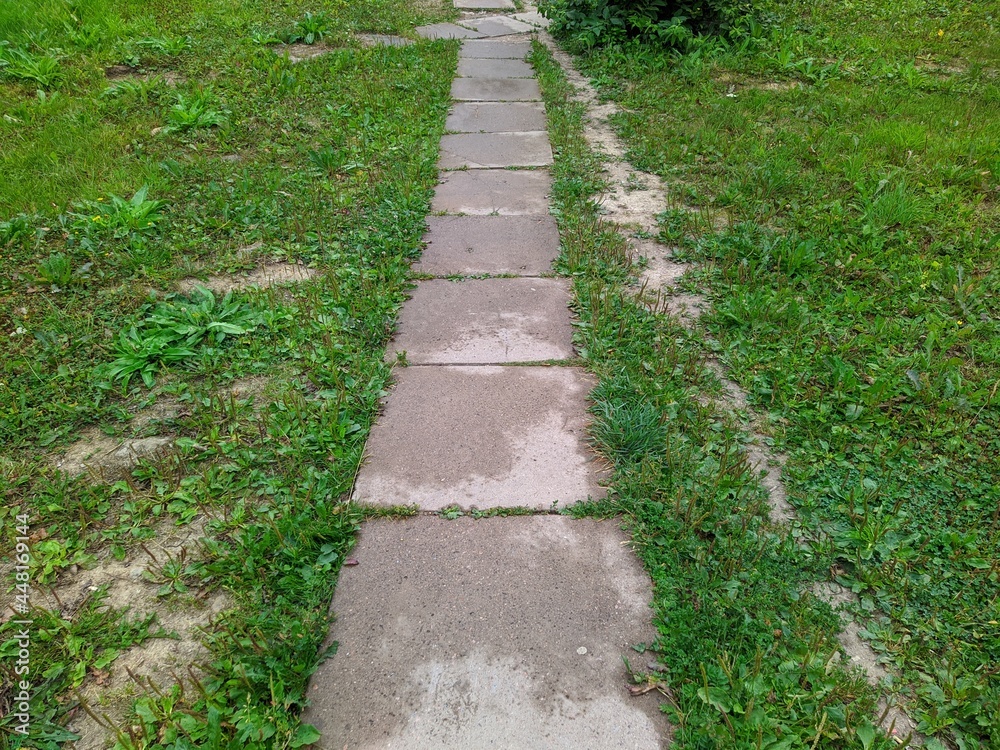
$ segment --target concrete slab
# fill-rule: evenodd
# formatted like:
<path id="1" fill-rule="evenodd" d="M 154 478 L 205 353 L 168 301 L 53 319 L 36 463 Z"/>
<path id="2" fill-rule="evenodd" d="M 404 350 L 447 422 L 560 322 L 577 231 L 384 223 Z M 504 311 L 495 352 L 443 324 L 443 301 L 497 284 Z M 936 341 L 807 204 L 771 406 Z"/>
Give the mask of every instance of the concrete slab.
<path id="1" fill-rule="evenodd" d="M 541 101 L 541 95 L 538 82 L 533 79 L 499 78 L 456 78 L 452 81 L 451 94 L 453 99 L 461 101 Z"/>
<path id="2" fill-rule="evenodd" d="M 548 199 L 551 188 L 551 178 L 547 171 L 477 170 L 444 173 L 435 193 L 431 211 L 482 216 L 494 214 L 499 215 L 548 215 Z"/>
<path id="3" fill-rule="evenodd" d="M 522 60 L 508 59 L 460 58 L 458 62 L 457 75 L 461 77 L 500 78 L 534 78 L 534 71 L 530 64 Z"/>
<path id="4" fill-rule="evenodd" d="M 546 510 L 604 494 L 599 484 L 601 462 L 586 446 L 587 396 L 594 382 L 582 368 L 531 366 L 413 366 L 396 369 L 396 383 L 366 445 L 366 460 L 359 473 L 354 492 L 355 501 L 384 506 L 416 504 L 423 510 L 437 510 L 456 504 L 464 508 L 528 507 Z"/>
<path id="5" fill-rule="evenodd" d="M 526 23 L 505 15 L 498 15 L 481 18 L 461 21 L 462 25 L 473 29 L 487 36 L 500 36 L 525 33 L 537 29 L 532 24 Z"/>
<path id="6" fill-rule="evenodd" d="M 397 352 L 405 352 L 409 364 L 498 364 L 572 358 L 576 355 L 572 343 L 573 331 L 569 306 L 571 298 L 568 280 L 552 278 L 515 279 L 499 278 L 457 281 L 449 280 L 422 280 L 400 313 L 398 332 L 386 355 L 387 361 L 395 361 Z"/>
<path id="7" fill-rule="evenodd" d="M 489 747 L 512 750 L 657 750 L 667 744 L 669 730 L 655 693 L 630 698 L 622 656 L 639 661 L 631 646 L 652 641 L 650 582 L 615 522 L 537 516 L 449 520 L 430 517 L 366 522 L 352 555 L 360 564 L 342 570 L 331 610 L 337 616 L 328 640 L 339 648 L 313 675 L 308 692 L 312 704 L 302 716 L 324 734 L 317 747 L 327 750 L 482 750 Z"/>
<path id="8" fill-rule="evenodd" d="M 529 132 L 501 133 L 475 133 L 444 135 L 441 139 L 438 166 L 442 170 L 457 169 L 492 169 L 510 167 L 529 167 L 548 166 L 554 161 L 547 134 L 543 131 Z"/>
<path id="9" fill-rule="evenodd" d="M 542 28 L 547 28 L 551 23 L 550 19 L 545 17 L 536 11 L 531 11 L 529 12 L 521 13 L 512 15 L 511 18 L 521 22 Z"/>
<path id="10" fill-rule="evenodd" d="M 459 9 L 474 10 L 487 10 L 491 9 L 504 10 L 514 9 L 515 6 L 512 0 L 454 0 L 453 4 L 455 8 Z"/>
<path id="11" fill-rule="evenodd" d="M 414 268 L 417 272 L 439 275 L 512 274 L 534 276 L 550 271 L 559 251 L 559 236 L 555 220 L 552 216 L 437 216 L 426 219 L 429 229 L 424 239 L 428 244 Z"/>
<path id="12" fill-rule="evenodd" d="M 488 35 L 455 24 L 447 23 L 437 23 L 418 27 L 414 30 L 420 37 L 431 39 L 475 39 L 485 37 Z"/>
<path id="13" fill-rule="evenodd" d="M 531 53 L 531 42 L 512 42 L 497 40 L 470 40 L 463 42 L 459 55 L 460 58 L 507 59 L 517 59 L 522 60 Z"/>
<path id="14" fill-rule="evenodd" d="M 542 131 L 546 129 L 546 119 L 544 106 L 540 103 L 530 102 L 460 102 L 454 104 L 446 120 L 446 130 L 457 132 L 515 132 Z"/>

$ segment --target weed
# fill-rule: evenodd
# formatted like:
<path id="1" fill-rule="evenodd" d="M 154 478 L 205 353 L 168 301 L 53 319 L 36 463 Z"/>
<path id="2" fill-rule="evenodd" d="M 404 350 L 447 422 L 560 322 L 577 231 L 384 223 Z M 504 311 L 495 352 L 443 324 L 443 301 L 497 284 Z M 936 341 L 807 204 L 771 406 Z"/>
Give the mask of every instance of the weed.
<path id="1" fill-rule="evenodd" d="M 166 117 L 167 124 L 164 129 L 167 132 L 182 132 L 201 128 L 224 127 L 228 124 L 228 120 L 223 110 L 217 108 L 215 97 L 209 91 L 201 90 L 190 95 L 178 94 L 175 102 L 168 111 Z"/>
<path id="2" fill-rule="evenodd" d="M 146 316 L 136 324 L 121 333 L 116 344 L 118 358 L 101 370 L 100 374 L 114 381 L 121 381 L 123 389 L 127 387 L 132 377 L 138 373 L 147 387 L 152 387 L 158 370 L 165 365 L 182 362 L 196 356 L 200 347 L 222 344 L 228 337 L 243 335 L 257 328 L 262 322 L 261 316 L 228 294 L 220 301 L 207 289 L 198 287 L 189 299 L 175 297 L 145 310 Z"/>
<path id="3" fill-rule="evenodd" d="M 46 89 L 54 88 L 62 82 L 65 76 L 58 58 L 52 55 L 34 55 L 26 51 L 14 48 L 8 48 L 0 46 L 0 71 L 14 79 L 33 82 Z"/>

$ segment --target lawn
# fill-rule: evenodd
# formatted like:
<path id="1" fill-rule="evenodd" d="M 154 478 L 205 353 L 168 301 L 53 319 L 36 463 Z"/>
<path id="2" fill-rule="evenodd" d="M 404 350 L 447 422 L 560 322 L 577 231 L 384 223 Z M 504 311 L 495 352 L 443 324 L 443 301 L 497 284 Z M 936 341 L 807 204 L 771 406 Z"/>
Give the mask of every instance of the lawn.
<path id="1" fill-rule="evenodd" d="M 660 219 L 660 239 L 691 265 L 682 285 L 706 293 L 712 304 L 691 335 L 664 317 L 640 310 L 606 268 L 577 273 L 597 286 L 579 295 L 583 318 L 599 313 L 608 327 L 594 326 L 588 348 L 602 377 L 598 416 L 611 414 L 611 451 L 619 461 L 617 511 L 630 516 L 638 539 L 651 545 L 642 554 L 656 581 L 662 657 L 677 703 L 670 707 L 683 747 L 780 747 L 796 731 L 791 747 L 869 747 L 881 741 L 858 727 L 870 689 L 822 668 L 809 675 L 808 657 L 789 657 L 801 643 L 823 656 L 836 645 L 821 602 L 804 603 L 815 581 L 835 580 L 859 595 L 852 616 L 895 677 L 879 691 L 897 697 L 936 747 L 1000 747 L 1000 405 L 1000 332 L 998 322 L 1000 227 L 1000 5 L 993 2 L 802 2 L 764 0 L 755 15 L 726 38 L 694 38 L 675 51 L 637 41 L 577 51 L 577 64 L 622 111 L 612 119 L 634 165 L 661 176 L 671 199 Z M 750 478 L 735 471 L 721 495 L 701 486 L 698 499 L 718 498 L 701 513 L 688 508 L 701 469 L 725 478 L 726 445 L 742 438 L 691 402 L 692 393 L 712 391 L 712 378 L 697 367 L 709 357 L 718 357 L 747 393 L 773 451 L 788 456 L 783 474 L 798 521 L 767 544 L 752 534 L 768 526 L 740 495 Z M 585 202 L 587 169 L 570 126 L 561 149 L 565 168 L 563 225 L 590 215 L 592 247 L 608 232 Z M 614 443 L 655 428 L 668 438 L 668 457 L 644 461 Z M 797 675 L 783 690 L 802 699 L 784 707 L 778 686 L 757 718 L 748 706 L 763 684 L 780 685 L 785 672 Z M 786 646 L 769 645 L 755 612 L 778 624 Z M 571 122 L 575 112 L 552 82 L 547 97 Z M 680 637 L 678 617 L 705 633 Z M 763 553 L 731 565 L 732 551 Z M 814 701 L 825 678 L 829 691 Z"/>
<path id="2" fill-rule="evenodd" d="M 444 6 L 383 0 L 268 3 L 254 0 L 30 1 L 0 7 L 0 328 L 6 345 L 0 364 L 0 513 L 5 563 L 14 549 L 16 515 L 28 514 L 33 583 L 37 586 L 31 644 L 31 737 L 14 734 L 12 679 L 0 692 L 0 746 L 52 748 L 73 737 L 65 725 L 100 725 L 124 747 L 229 746 L 296 747 L 316 739 L 315 731 L 298 723 L 306 681 L 320 657 L 334 581 L 363 516 L 345 502 L 368 430 L 390 372 L 382 356 L 416 256 L 436 176 L 435 162 L 455 63 L 454 42 L 422 42 L 400 47 L 370 44 L 363 33 L 412 35 L 413 26 L 445 16 Z M 182 620 L 206 628 L 195 662 L 139 663 L 139 682 L 110 679 L 109 670 L 137 643 L 166 654 L 199 637 L 160 626 Z M 125 466 L 104 464 L 103 476 L 69 470 L 68 457 L 105 445 L 113 437 L 160 448 Z M 295 278 L 294 286 L 247 286 L 238 280 L 263 268 L 263 278 Z M 12 621 L 0 629 L 5 671 L 18 650 Z M 187 535 L 187 544 L 165 548 L 164 539 Z M 155 689 L 143 681 L 158 668 Z"/>

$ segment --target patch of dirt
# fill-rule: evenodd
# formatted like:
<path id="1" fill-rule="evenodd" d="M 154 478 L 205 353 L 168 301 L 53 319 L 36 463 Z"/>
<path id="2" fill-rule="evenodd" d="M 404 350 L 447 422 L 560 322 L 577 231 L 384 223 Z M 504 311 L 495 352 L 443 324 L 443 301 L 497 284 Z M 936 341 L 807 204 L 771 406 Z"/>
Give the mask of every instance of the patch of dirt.
<path id="1" fill-rule="evenodd" d="M 125 439 L 105 435 L 99 428 L 93 427 L 81 431 L 81 439 L 69 446 L 63 455 L 55 458 L 53 462 L 56 468 L 75 476 L 89 471 L 106 481 L 114 480 L 125 475 L 138 464 L 140 459 L 160 455 L 168 451 L 173 442 L 173 438 L 160 436 Z"/>
<path id="2" fill-rule="evenodd" d="M 331 46 L 321 42 L 313 44 L 307 44 L 299 43 L 278 45 L 274 47 L 274 53 L 280 57 L 287 56 L 291 63 L 296 63 L 315 58 L 329 53 L 341 48 Z"/>
<path id="3" fill-rule="evenodd" d="M 178 290 L 187 293 L 198 287 L 204 287 L 217 294 L 224 294 L 230 291 L 252 287 L 265 288 L 280 284 L 299 283 L 313 278 L 319 274 L 318 270 L 303 265 L 288 263 L 275 263 L 262 266 L 248 273 L 242 274 L 212 276 L 204 280 L 189 278 L 183 279 L 177 283 Z M 248 250 L 258 249 L 253 246 L 249 246 Z"/>
<path id="4" fill-rule="evenodd" d="M 132 79 L 137 80 L 148 81 L 157 78 L 162 79 L 167 86 L 174 87 L 184 80 L 182 76 L 174 71 L 169 70 L 165 70 L 146 72 L 124 65 L 117 64 L 105 68 L 105 76 L 107 80 L 114 82 Z"/>
<path id="5" fill-rule="evenodd" d="M 860 635 L 861 629 L 847 608 L 858 601 L 857 595 L 837 582 L 820 582 L 813 585 L 812 592 L 817 598 L 828 603 L 841 617 L 843 628 L 838 635 L 838 640 L 847 658 L 848 664 L 861 670 L 869 684 L 880 688 L 890 673 L 880 661 L 877 653 Z M 876 708 L 881 728 L 898 741 L 909 738 L 909 747 L 919 747 L 924 745 L 925 737 L 916 731 L 917 724 L 900 705 L 880 697 Z"/>
<path id="6" fill-rule="evenodd" d="M 800 83 L 792 80 L 786 80 L 784 81 L 750 82 L 744 85 L 744 88 L 750 88 L 772 92 L 783 92 L 792 90 L 800 87 Z"/>
<path id="7" fill-rule="evenodd" d="M 363 46 L 368 47 L 386 46 L 399 47 L 408 46 L 414 44 L 413 40 L 403 37 L 393 35 L 377 34 L 360 33 L 355 35 L 355 38 L 359 40 Z"/>
<path id="8" fill-rule="evenodd" d="M 182 679 L 190 680 L 198 674 L 197 665 L 207 654 L 202 644 L 200 632 L 217 615 L 232 605 L 225 592 L 204 592 L 165 598 L 156 596 L 159 583 L 146 580 L 144 574 L 149 571 L 155 574 L 163 563 L 186 552 L 189 560 L 194 556 L 196 541 L 203 536 L 206 520 L 203 515 L 186 526 L 177 526 L 170 520 L 157 525 L 155 536 L 124 561 L 116 560 L 108 554 L 92 569 L 66 572 L 52 588 L 32 592 L 32 604 L 61 612 L 63 617 L 72 616 L 100 587 L 107 586 L 106 604 L 118 609 L 129 608 L 129 616 L 135 618 L 157 614 L 157 624 L 172 637 L 155 638 L 125 651 L 105 670 L 91 670 L 77 694 L 93 714 L 103 718 L 99 721 L 82 709 L 77 709 L 68 723 L 70 729 L 82 735 L 80 740 L 66 746 L 75 750 L 101 750 L 112 745 L 115 738 L 113 727 L 121 727 L 135 699 L 146 689 L 137 684 L 132 675 L 143 681 L 150 680 L 161 689 Z"/>

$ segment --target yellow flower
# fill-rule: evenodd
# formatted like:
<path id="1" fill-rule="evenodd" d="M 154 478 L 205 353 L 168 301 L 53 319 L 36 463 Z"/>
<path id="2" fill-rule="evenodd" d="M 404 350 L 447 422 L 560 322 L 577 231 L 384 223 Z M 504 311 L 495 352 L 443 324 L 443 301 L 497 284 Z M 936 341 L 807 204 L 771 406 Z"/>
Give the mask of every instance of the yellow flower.
<path id="1" fill-rule="evenodd" d="M 937 33 L 937 34 L 939 38 L 944 36 L 944 33 L 943 29 L 939 29 Z"/>
<path id="2" fill-rule="evenodd" d="M 958 326 L 961 326 L 965 323 L 961 320 L 958 320 L 957 323 Z"/>

